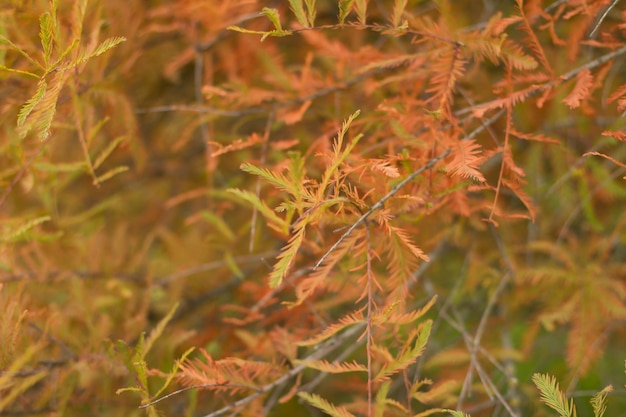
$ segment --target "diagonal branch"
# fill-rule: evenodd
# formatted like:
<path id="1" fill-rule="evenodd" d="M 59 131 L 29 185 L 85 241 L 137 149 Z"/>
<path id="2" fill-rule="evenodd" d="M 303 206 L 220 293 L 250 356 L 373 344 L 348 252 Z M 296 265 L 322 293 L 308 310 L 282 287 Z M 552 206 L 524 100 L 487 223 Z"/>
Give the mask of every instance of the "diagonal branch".
<path id="1" fill-rule="evenodd" d="M 359 226 L 375 211 L 383 207 L 386 201 L 388 200 L 407 184 L 424 172 L 430 169 L 438 162 L 443 159 L 451 153 L 451 149 L 449 148 L 439 155 L 429 160 L 427 164 L 412 173 L 399 183 L 388 193 L 377 202 L 354 223 L 325 254 L 321 257 L 319 261 L 313 266 L 313 270 L 317 270 L 330 254 Z"/>
<path id="2" fill-rule="evenodd" d="M 579 67 L 569 71 L 564 74 L 542 84 L 537 84 L 526 94 L 526 98 L 532 97 L 548 89 L 556 86 L 572 79 L 585 70 L 591 70 L 601 66 L 602 65 L 615 58 L 626 53 L 626 46 L 622 46 L 614 51 L 594 59 Z M 454 113 L 455 117 L 471 114 L 476 107 L 488 106 L 491 102 L 492 103 L 502 99 L 497 99 L 491 101 L 479 104 L 475 106 L 470 106 L 459 110 Z"/>

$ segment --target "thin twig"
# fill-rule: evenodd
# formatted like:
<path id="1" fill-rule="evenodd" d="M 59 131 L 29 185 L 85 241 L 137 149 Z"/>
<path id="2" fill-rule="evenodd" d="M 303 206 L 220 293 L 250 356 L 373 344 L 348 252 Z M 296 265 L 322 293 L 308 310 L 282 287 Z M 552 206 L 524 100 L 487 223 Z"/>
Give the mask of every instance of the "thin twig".
<path id="1" fill-rule="evenodd" d="M 457 409 L 461 409 L 463 402 L 471 384 L 473 370 L 478 362 L 477 354 L 487 323 L 488 318 L 489 318 L 498 298 L 510 280 L 511 276 L 511 273 L 506 273 L 500 281 L 498 286 L 490 298 L 487 305 L 484 310 L 475 335 L 470 346 L 470 364 L 457 404 Z"/>
<path id="2" fill-rule="evenodd" d="M 505 396 L 500 393 L 484 370 L 480 362 L 476 360 L 473 364 L 487 391 L 493 393 L 503 407 L 509 412 L 512 417 L 518 417 L 518 415 L 507 402 Z M 468 349 L 472 349 L 474 345 L 474 340 L 466 330 L 460 319 L 460 314 L 453 312 L 458 318 L 452 318 L 447 312 L 442 310 L 440 314 L 448 323 L 462 335 Z M 477 346 L 478 350 L 493 364 L 504 373 L 504 369 L 498 362 L 486 349 L 481 346 Z M 425 287 L 428 293 L 432 293 L 432 283 L 425 282 Z"/>
<path id="3" fill-rule="evenodd" d="M 611 4 L 607 6 L 603 13 L 602 13 L 595 24 L 593 28 L 590 32 L 588 36 L 590 38 L 594 37 L 595 34 L 601 24 L 610 12 L 613 7 L 617 4 L 619 0 L 613 0 Z"/>

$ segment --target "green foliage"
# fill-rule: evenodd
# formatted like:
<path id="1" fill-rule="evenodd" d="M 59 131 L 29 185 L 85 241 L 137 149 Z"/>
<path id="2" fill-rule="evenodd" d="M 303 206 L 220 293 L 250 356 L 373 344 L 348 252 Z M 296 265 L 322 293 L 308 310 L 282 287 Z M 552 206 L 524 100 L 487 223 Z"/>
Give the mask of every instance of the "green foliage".
<path id="1" fill-rule="evenodd" d="M 313 406 L 321 410 L 330 416 L 335 417 L 354 417 L 354 415 L 344 408 L 335 406 L 323 398 L 315 394 L 310 394 L 302 392 L 297 395 L 308 403 Z"/>
<path id="2" fill-rule="evenodd" d="M 567 400 L 565 394 L 561 391 L 555 378 L 548 375 L 538 374 L 534 374 L 532 380 L 541 393 L 541 400 L 547 405 L 558 413 L 562 417 L 569 417 L 576 416 L 577 414 L 573 399 Z M 609 385 L 592 397 L 590 401 L 594 412 L 594 417 L 602 417 L 606 409 L 606 395 L 612 391 L 612 386 Z"/>

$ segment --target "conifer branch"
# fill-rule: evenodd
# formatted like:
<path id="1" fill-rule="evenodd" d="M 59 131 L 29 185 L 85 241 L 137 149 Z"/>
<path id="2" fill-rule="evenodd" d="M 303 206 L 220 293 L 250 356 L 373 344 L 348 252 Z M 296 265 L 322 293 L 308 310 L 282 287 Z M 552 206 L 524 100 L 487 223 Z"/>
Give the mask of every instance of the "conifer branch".
<path id="1" fill-rule="evenodd" d="M 556 86 L 572 79 L 582 72 L 582 71 L 594 69 L 617 57 L 626 53 L 626 45 L 625 45 L 610 53 L 601 56 L 584 64 L 579 67 L 569 71 L 558 77 L 542 84 L 535 85 L 526 91 L 524 99 L 527 99 L 536 95 L 543 91 Z M 502 98 L 472 106 L 467 107 L 454 112 L 454 116 L 457 117 L 471 113 L 477 108 L 489 106 L 501 101 L 506 98 Z"/>
<path id="2" fill-rule="evenodd" d="M 431 159 L 422 167 L 412 173 L 399 183 L 388 193 L 377 202 L 354 223 L 350 227 L 320 259 L 313 267 L 314 271 L 318 269 L 331 253 L 335 251 L 340 244 L 359 226 L 374 212 L 384 206 L 385 202 L 391 198 L 407 184 L 424 172 L 430 169 L 438 162 L 443 159 L 451 153 L 451 149 L 447 149 L 439 155 Z"/>
<path id="3" fill-rule="evenodd" d="M 216 411 L 203 416 L 206 417 L 216 417 L 222 415 L 246 405 L 261 395 L 266 393 L 279 386 L 300 373 L 307 369 L 306 365 L 298 365 L 279 378 L 272 382 L 261 387 L 254 393 Z M 362 330 L 362 325 L 358 325 L 346 330 L 346 331 L 340 335 L 326 342 L 321 346 L 312 354 L 302 360 L 307 361 L 321 359 Z"/>

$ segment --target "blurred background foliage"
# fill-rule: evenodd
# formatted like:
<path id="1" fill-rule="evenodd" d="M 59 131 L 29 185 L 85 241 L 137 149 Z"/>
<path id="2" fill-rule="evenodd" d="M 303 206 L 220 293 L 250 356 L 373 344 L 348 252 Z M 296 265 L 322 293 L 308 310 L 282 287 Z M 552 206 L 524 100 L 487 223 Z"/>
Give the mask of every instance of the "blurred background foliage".
<path id="1" fill-rule="evenodd" d="M 269 20 L 257 14 L 265 6 L 278 8 L 285 29 L 295 22 L 287 1 L 117 0 L 69 1 L 7 0 L 0 5 L 0 313 L 0 415 L 143 415 L 139 396 L 115 391 L 137 383 L 123 361 L 125 345 L 134 346 L 143 332 L 149 332 L 179 302 L 173 318 L 145 358 L 157 381 L 190 346 L 203 348 L 215 358 L 238 356 L 255 359 L 275 325 L 303 335 L 315 320 L 309 308 L 330 322 L 355 308 L 354 289 L 318 297 L 314 304 L 287 310 L 279 302 L 293 300 L 293 288 L 270 293 L 266 280 L 286 237 L 268 227 L 260 215 L 225 190 L 235 188 L 257 192 L 272 209 L 282 201 L 281 194 L 239 169 L 242 162 L 281 169 L 293 150 L 304 154 L 307 173 L 317 179 L 326 164 L 318 154 L 328 149 L 343 120 L 359 108 L 363 112 L 357 128 L 368 137 L 358 147 L 359 158 L 428 151 L 431 144 L 418 130 L 415 99 L 434 70 L 375 63 L 410 53 L 420 38 L 386 36 L 378 31 L 338 28 L 265 39 L 228 30 L 231 24 L 262 32 L 273 29 Z M 497 228 L 486 223 L 494 193 L 465 191 L 471 211 L 464 213 L 452 190 L 431 199 L 432 209 L 397 214 L 402 222 L 420 229 L 413 242 L 434 256 L 412 291 L 410 304 L 421 302 L 431 293 L 440 294 L 439 306 L 430 314 L 436 321 L 425 355 L 416 365 L 424 378 L 457 383 L 429 405 L 455 407 L 471 356 L 454 321 L 474 333 L 494 292 L 501 290 L 480 345 L 508 368 L 484 367 L 522 415 L 548 415 L 529 380 L 534 372 L 554 374 L 571 396 L 586 398 L 610 383 L 614 386 L 606 416 L 624 416 L 626 231 L 624 169 L 605 159 L 581 156 L 592 150 L 626 162 L 626 146 L 601 133 L 625 128 L 622 114 L 606 99 L 625 82 L 623 54 L 594 69 L 594 90 L 577 109 L 562 104 L 573 84 L 563 84 L 539 109 L 535 98 L 514 107 L 513 120 L 518 131 L 544 135 L 557 143 L 511 139 L 510 149 L 527 182 L 523 187 L 537 209 L 535 220 L 499 218 Z M 608 1 L 532 2 L 526 7 L 555 16 L 555 32 L 566 44 L 555 44 L 544 20 L 534 21 L 534 28 L 556 75 L 563 74 L 623 45 L 623 3 L 615 6 L 601 25 L 601 33 L 611 34 L 612 48 L 581 44 Z M 446 23 L 458 35 L 483 28 L 498 11 L 504 18 L 516 13 L 514 1 L 407 1 L 407 16 Z M 459 120 L 469 115 L 462 110 L 494 99 L 494 85 L 506 78 L 505 66 L 470 57 L 457 83 L 453 109 Z M 15 122 L 44 79 L 52 86 L 59 73 L 64 74 L 48 136 L 21 129 Z M 190 391 L 158 404 L 163 415 L 204 415 L 226 403 L 218 394 Z M 327 378 L 320 388 L 327 399 L 366 398 L 363 378 Z M 484 382 L 475 378 L 467 409 L 472 415 L 508 415 L 485 393 Z M 322 230 L 300 258 L 299 269 L 312 265 L 340 234 Z M 488 152 L 502 145 L 506 123 L 504 115 L 481 131 L 476 140 Z M 56 60 L 78 39 L 59 66 L 45 69 L 41 17 L 47 13 L 53 25 L 51 58 Z M 331 0 L 316 2 L 316 25 L 336 25 L 339 6 Z M 368 23 L 387 25 L 394 2 L 369 1 Z M 497 206 L 505 213 L 528 213 L 514 193 L 504 189 Z M 493 151 L 480 168 L 490 185 L 498 181 L 501 157 Z M 273 407 L 271 415 L 306 415 L 311 411 L 295 400 Z M 80 54 L 119 36 L 126 40 L 80 63 Z M 252 308 L 263 318 L 239 325 L 224 320 Z M 403 177 L 429 159 L 425 157 L 399 166 Z M 506 36 L 524 45 L 527 34 L 511 27 Z M 474 119 L 462 125 L 466 134 L 482 125 Z M 504 274 L 513 274 L 505 289 L 497 287 Z M 224 146 L 254 143 L 231 152 Z M 585 13 L 574 14 L 575 7 L 589 7 Z M 419 184 L 437 179 L 426 174 Z M 589 413 L 582 399 L 580 415 Z"/>

